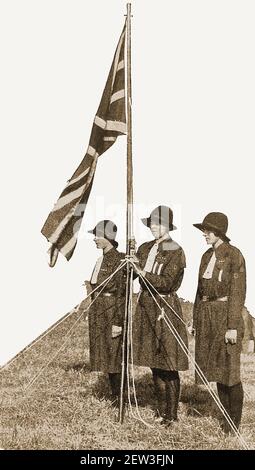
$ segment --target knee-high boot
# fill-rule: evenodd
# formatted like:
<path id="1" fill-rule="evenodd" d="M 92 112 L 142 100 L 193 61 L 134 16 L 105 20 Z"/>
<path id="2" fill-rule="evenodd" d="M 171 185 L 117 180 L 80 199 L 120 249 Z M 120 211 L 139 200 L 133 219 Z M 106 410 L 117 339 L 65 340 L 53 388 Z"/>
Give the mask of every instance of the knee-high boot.
<path id="1" fill-rule="evenodd" d="M 220 400 L 231 419 L 237 428 L 239 428 L 241 420 L 242 411 L 243 405 L 243 389 L 241 381 L 240 383 L 236 384 L 232 386 L 228 386 L 221 384 L 217 383 L 217 387 Z M 233 432 L 232 428 L 229 424 L 225 418 L 223 424 L 223 428 L 224 432 L 228 433 Z"/>
<path id="2" fill-rule="evenodd" d="M 164 416 L 165 412 L 165 398 L 166 390 L 165 383 L 162 377 L 161 378 L 160 370 L 158 369 L 152 369 L 153 378 L 154 386 L 154 390 L 156 398 L 157 406 L 156 404 L 156 409 L 155 411 L 156 417 L 161 418 Z"/>
<path id="3" fill-rule="evenodd" d="M 230 387 L 229 387 L 230 409 L 230 415 L 236 427 L 239 428 L 241 420 L 243 405 L 243 395 L 244 397 L 242 384 L 241 382 L 237 384 Z"/>
<path id="4" fill-rule="evenodd" d="M 112 400 L 117 404 L 119 400 L 120 391 L 121 375 L 120 373 L 109 373 L 109 379 L 110 383 Z"/>
<path id="5" fill-rule="evenodd" d="M 221 383 L 217 383 L 217 389 L 219 398 L 223 406 L 227 412 L 229 415 L 230 413 L 230 406 L 229 391 L 229 387 Z"/>
<path id="6" fill-rule="evenodd" d="M 172 421 L 177 421 L 177 413 L 179 401 L 180 393 L 180 380 L 179 375 L 177 371 L 167 371 L 166 376 L 166 411 L 165 416 L 167 420 Z"/>
<path id="7" fill-rule="evenodd" d="M 217 388 L 218 394 L 220 401 L 228 415 L 231 417 L 230 406 L 230 404 L 229 387 L 221 383 L 217 383 Z M 221 426 L 224 432 L 227 433 L 230 431 L 230 427 L 225 417 L 222 414 L 222 419 Z"/>

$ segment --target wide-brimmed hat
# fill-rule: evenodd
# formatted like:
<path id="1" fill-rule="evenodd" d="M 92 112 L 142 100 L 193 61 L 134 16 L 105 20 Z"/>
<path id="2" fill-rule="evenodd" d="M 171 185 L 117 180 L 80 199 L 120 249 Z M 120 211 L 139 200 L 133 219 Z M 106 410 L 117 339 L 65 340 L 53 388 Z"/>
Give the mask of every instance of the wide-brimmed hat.
<path id="1" fill-rule="evenodd" d="M 173 224 L 173 213 L 172 209 L 166 206 L 162 205 L 159 206 L 153 210 L 148 218 L 143 218 L 141 219 L 144 224 L 149 227 L 150 227 L 152 223 L 158 224 L 162 225 L 166 227 L 171 231 L 176 230 L 176 228 Z"/>
<path id="2" fill-rule="evenodd" d="M 93 234 L 97 237 L 101 237 L 106 239 L 107 240 L 116 248 L 118 247 L 118 242 L 116 241 L 115 240 L 117 232 L 117 226 L 110 220 L 102 220 L 94 227 L 95 228 L 87 232 Z"/>
<path id="3" fill-rule="evenodd" d="M 193 225 L 201 231 L 208 230 L 214 233 L 218 236 L 223 240 L 228 242 L 231 240 L 227 237 L 226 233 L 228 228 L 228 219 L 226 215 L 222 213 L 218 212 L 210 212 L 204 219 L 202 223 L 198 223 L 194 224 Z"/>

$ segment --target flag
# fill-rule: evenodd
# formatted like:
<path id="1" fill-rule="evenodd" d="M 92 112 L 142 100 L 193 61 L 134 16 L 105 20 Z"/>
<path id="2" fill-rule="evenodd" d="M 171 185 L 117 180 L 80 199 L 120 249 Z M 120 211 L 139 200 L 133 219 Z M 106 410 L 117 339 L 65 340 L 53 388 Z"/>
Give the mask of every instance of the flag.
<path id="1" fill-rule="evenodd" d="M 98 157 L 111 147 L 119 135 L 126 134 L 127 130 L 126 122 L 125 99 L 125 48 L 126 24 L 125 24 L 117 46 L 112 64 L 97 113 L 94 119 L 89 144 L 85 156 L 62 192 L 53 209 L 46 220 L 42 229 L 42 233 L 52 245 L 49 250 L 50 256 L 50 267 L 55 265 L 59 251 L 69 260 L 72 256 L 76 246 L 78 233 L 92 186 L 97 164 Z"/>

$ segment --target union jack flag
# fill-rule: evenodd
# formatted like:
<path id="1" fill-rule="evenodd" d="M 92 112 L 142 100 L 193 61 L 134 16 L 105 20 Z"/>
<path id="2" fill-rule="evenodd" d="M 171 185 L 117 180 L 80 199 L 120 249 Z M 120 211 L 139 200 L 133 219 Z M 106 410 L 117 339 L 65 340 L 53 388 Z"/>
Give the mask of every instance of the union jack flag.
<path id="1" fill-rule="evenodd" d="M 93 124 L 89 144 L 85 156 L 62 192 L 53 209 L 50 213 L 42 229 L 42 233 L 52 245 L 49 251 L 50 255 L 50 266 L 54 266 L 56 262 L 59 251 L 69 260 L 72 256 L 77 243 L 77 237 L 81 224 L 85 209 L 91 190 L 96 169 L 98 157 L 111 147 L 119 135 L 124 135 L 127 131 L 125 102 L 126 104 L 125 77 L 125 52 L 126 22 L 124 27 L 117 46 L 112 64 L 101 100 Z"/>

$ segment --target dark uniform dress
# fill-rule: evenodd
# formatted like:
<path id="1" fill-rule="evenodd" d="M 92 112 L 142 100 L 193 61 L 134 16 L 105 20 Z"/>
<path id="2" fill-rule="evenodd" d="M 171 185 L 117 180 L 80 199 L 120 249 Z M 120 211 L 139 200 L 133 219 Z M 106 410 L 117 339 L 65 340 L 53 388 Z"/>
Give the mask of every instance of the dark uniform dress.
<path id="1" fill-rule="evenodd" d="M 176 420 L 180 388 L 178 371 L 188 370 L 188 358 L 176 340 L 163 319 L 159 320 L 160 311 L 144 283 L 140 280 L 141 290 L 135 314 L 134 325 L 134 336 L 135 364 L 151 368 L 158 402 L 158 413 L 170 420 Z M 186 264 L 184 252 L 178 244 L 170 238 L 159 243 L 158 250 L 151 272 L 146 272 L 145 277 L 174 309 L 178 316 L 182 318 L 182 309 L 176 292 L 179 288 L 182 282 Z M 161 299 L 158 295 L 153 292 L 161 307 L 163 307 L 168 318 L 181 337 L 186 346 L 188 346 L 187 334 L 185 325 Z M 140 266 L 144 270 L 149 253 L 156 241 L 151 241 L 140 246 L 137 253 Z M 166 400 L 166 409 L 164 408 Z"/>
<path id="2" fill-rule="evenodd" d="M 149 292 L 143 282 L 141 282 L 141 291 L 135 315 L 134 327 L 135 333 L 135 360 L 137 365 L 142 366 L 167 370 L 184 370 L 188 369 L 188 361 L 187 357 L 163 320 L 158 321 L 160 311 L 154 300 Z M 185 264 L 185 256 L 181 247 L 175 241 L 170 240 L 159 243 L 159 249 L 152 271 L 146 273 L 145 278 L 156 288 L 159 293 L 164 295 L 166 300 L 174 309 L 178 316 L 182 318 L 182 309 L 176 292 L 179 288 L 183 279 Z M 154 293 L 157 300 L 161 307 L 163 307 L 167 316 L 178 332 L 185 344 L 188 345 L 185 325 L 181 321 L 163 301 Z M 149 253 L 155 241 L 145 243 L 139 247 L 137 254 L 142 269 L 144 268 Z"/>
<path id="3" fill-rule="evenodd" d="M 195 355 L 196 361 L 204 373 L 208 381 L 215 381 L 230 386 L 234 385 L 240 381 L 240 357 L 244 327 L 242 315 L 242 311 L 244 304 L 246 288 L 245 262 L 243 257 L 239 250 L 228 243 L 223 243 L 215 249 L 216 261 L 211 279 L 204 279 L 203 275 L 213 253 L 212 247 L 203 256 L 201 262 L 199 273 L 198 289 L 194 307 L 194 319 L 193 324 L 196 331 L 196 349 Z M 237 343 L 233 345 L 225 342 L 225 334 L 228 329 L 237 329 Z"/>
<path id="4" fill-rule="evenodd" d="M 90 308 L 89 313 L 89 329 L 90 351 L 90 363 L 92 371 L 100 371 L 111 374 L 119 373 L 121 370 L 121 356 L 122 334 L 115 338 L 112 338 L 112 325 L 123 326 L 125 306 L 125 284 L 124 273 L 125 267 L 110 280 L 100 295 L 98 294 L 103 286 L 93 295 L 97 296 L 95 301 Z M 112 248 L 103 256 L 103 260 L 98 274 L 96 284 L 91 284 L 92 290 L 98 286 L 106 279 L 117 269 L 125 255 Z"/>
<path id="5" fill-rule="evenodd" d="M 217 382 L 219 397 L 237 426 L 240 424 L 242 403 L 242 387 L 240 381 L 240 357 L 244 327 L 242 311 L 244 305 L 246 289 L 246 276 L 245 261 L 240 251 L 227 242 L 223 242 L 215 250 L 216 260 L 211 278 L 206 280 L 203 276 L 214 251 L 212 247 L 205 252 L 202 258 L 199 273 L 198 288 L 194 308 L 193 324 L 196 334 L 195 359 L 208 380 Z M 228 329 L 237 329 L 237 344 L 225 343 L 225 334 Z M 197 382 L 201 383 L 200 378 L 196 375 Z M 231 393 L 236 396 L 231 400 Z"/>

